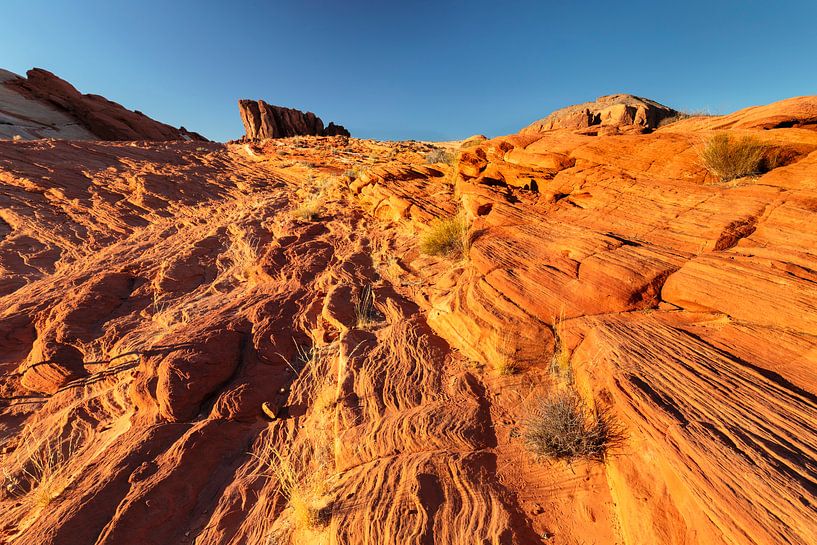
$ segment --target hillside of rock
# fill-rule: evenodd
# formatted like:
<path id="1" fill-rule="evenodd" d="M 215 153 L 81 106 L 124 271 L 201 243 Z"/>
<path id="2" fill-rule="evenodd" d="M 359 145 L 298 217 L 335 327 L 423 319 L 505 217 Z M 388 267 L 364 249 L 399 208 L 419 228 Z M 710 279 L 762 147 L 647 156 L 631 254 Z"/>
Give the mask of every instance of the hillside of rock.
<path id="1" fill-rule="evenodd" d="M 252 140 L 261 140 L 269 138 L 279 138 L 297 136 L 350 136 L 349 132 L 343 126 L 337 125 L 331 122 L 325 127 L 323 121 L 312 112 L 303 112 L 296 109 L 270 105 L 262 100 L 239 100 L 239 110 L 245 130 L 245 139 Z"/>
<path id="2" fill-rule="evenodd" d="M 643 131 L 628 121 L 609 132 L 555 125 L 492 139 L 443 144 L 304 137 L 226 144 L 187 142 L 0 141 L 0 543 L 75 545 L 424 544 L 809 544 L 817 542 L 817 128 L 817 97 L 800 97 L 719 117 L 695 117 Z M 553 460 L 532 455 L 524 437 L 540 401 L 567 387 L 617 421 L 622 439 L 599 459 Z M 722 183 L 704 168 L 699 153 L 710 137 L 723 134 L 760 140 L 782 158 L 767 172 Z M 438 220 L 457 216 L 465 225 L 462 256 L 434 256 L 420 250 Z"/>
<path id="3" fill-rule="evenodd" d="M 141 140 L 165 141 L 174 140 L 207 140 L 199 134 L 156 121 L 138 111 L 131 111 L 116 103 L 97 95 L 82 94 L 69 83 L 43 69 L 35 68 L 28 71 L 26 79 L 4 70 L 0 70 L 0 139 L 20 138 L 26 140 L 42 138 L 53 138 L 71 140 L 99 140 L 118 141 Z"/>

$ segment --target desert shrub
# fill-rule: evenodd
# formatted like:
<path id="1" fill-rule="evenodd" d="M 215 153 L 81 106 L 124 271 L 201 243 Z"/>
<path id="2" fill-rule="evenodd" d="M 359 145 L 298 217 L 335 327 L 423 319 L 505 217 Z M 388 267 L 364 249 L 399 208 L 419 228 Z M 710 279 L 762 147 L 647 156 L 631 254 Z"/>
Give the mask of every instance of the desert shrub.
<path id="1" fill-rule="evenodd" d="M 780 151 L 750 136 L 743 136 L 739 138 L 735 138 L 721 132 L 708 140 L 700 152 L 701 160 L 708 171 L 724 182 L 747 176 L 755 176 L 779 166 L 783 161 L 783 156 Z"/>
<path id="2" fill-rule="evenodd" d="M 229 229 L 229 234 L 230 242 L 228 247 L 225 252 L 218 257 L 216 263 L 219 270 L 220 274 L 228 273 L 238 280 L 244 282 L 250 278 L 251 272 L 258 262 L 259 258 L 259 252 L 260 240 L 249 232 L 245 228 L 237 227 L 231 225 Z"/>
<path id="3" fill-rule="evenodd" d="M 455 154 L 441 148 L 436 148 L 425 154 L 424 158 L 427 163 L 431 164 L 444 163 L 449 165 L 453 163 L 456 156 Z"/>
<path id="4" fill-rule="evenodd" d="M 42 509 L 60 496 L 70 483 L 69 477 L 65 473 L 65 466 L 79 449 L 79 436 L 72 432 L 66 437 L 38 439 L 32 434 L 26 434 L 21 447 L 14 453 L 20 463 L 20 469 L 16 472 L 11 472 L 5 464 L 2 468 L 3 491 L 11 496 L 21 498 L 26 495 L 36 509 Z"/>
<path id="5" fill-rule="evenodd" d="M 550 364 L 550 372 L 555 376 L 569 381 L 572 377 L 572 369 L 570 364 L 571 358 L 571 353 L 564 341 L 564 328 L 563 324 L 564 320 L 564 316 L 559 316 L 554 322 L 553 326 L 554 340 L 554 352 Z"/>
<path id="6" fill-rule="evenodd" d="M 420 240 L 420 248 L 421 252 L 428 255 L 443 256 L 458 258 L 467 257 L 471 242 L 467 222 L 463 213 L 460 212 L 453 216 L 438 220 L 431 224 Z"/>
<path id="7" fill-rule="evenodd" d="M 535 405 L 526 427 L 524 437 L 528 449 L 536 455 L 554 459 L 572 460 L 581 458 L 585 459 L 602 460 L 609 449 L 621 443 L 623 439 L 623 431 L 609 411 L 596 408 L 590 409 L 573 390 L 567 389 L 550 394 Z"/>

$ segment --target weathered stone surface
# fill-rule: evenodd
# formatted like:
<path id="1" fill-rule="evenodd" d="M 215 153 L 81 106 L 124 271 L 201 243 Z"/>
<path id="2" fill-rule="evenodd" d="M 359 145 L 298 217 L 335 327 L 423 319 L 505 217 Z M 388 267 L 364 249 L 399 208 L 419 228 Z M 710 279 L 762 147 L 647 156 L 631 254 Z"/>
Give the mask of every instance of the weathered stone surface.
<path id="1" fill-rule="evenodd" d="M 43 69 L 35 68 L 27 72 L 27 78 L 23 78 L 6 71 L 0 72 L 0 122 L 0 138 L 10 138 L 18 136 L 23 139 L 50 137 L 64 139 L 125 141 L 130 140 L 152 140 L 157 141 L 180 140 L 206 140 L 199 134 L 188 131 L 182 127 L 178 129 L 152 119 L 138 111 L 131 111 L 98 95 L 82 94 L 69 83 Z"/>
<path id="2" fill-rule="evenodd" d="M 815 221 L 817 132 L 811 130 L 817 97 L 801 97 L 724 116 L 689 119 L 648 134 L 588 135 L 587 131 L 549 130 L 497 138 L 463 151 L 455 169 L 456 199 L 472 220 L 473 239 L 467 261 L 451 271 L 451 262 L 409 254 L 410 242 L 401 250 L 434 329 L 474 360 L 500 368 L 510 352 L 521 366 L 550 366 L 548 358 L 531 351 L 533 345 L 549 351 L 555 334 L 567 354 L 577 387 L 589 398 L 616 408 L 630 432 L 627 453 L 609 458 L 605 476 L 616 505 L 614 515 L 624 543 L 809 543 L 817 537 L 811 519 L 815 516 L 814 425 L 817 355 Z M 716 184 L 702 167 L 697 151 L 702 140 L 725 129 L 796 152 L 795 160 L 760 177 L 728 185 Z M 375 183 L 376 190 L 357 193 L 370 211 L 397 197 L 413 215 L 377 215 L 421 231 L 432 221 L 424 219 L 453 213 L 450 197 L 427 186 L 431 181 L 407 176 Z"/>
<path id="3" fill-rule="evenodd" d="M 239 109 L 245 129 L 245 138 L 252 140 L 298 136 L 350 136 L 349 132 L 343 127 L 330 122 L 328 126 L 324 127 L 323 121 L 312 112 L 305 113 L 295 109 L 270 105 L 262 100 L 239 100 Z"/>

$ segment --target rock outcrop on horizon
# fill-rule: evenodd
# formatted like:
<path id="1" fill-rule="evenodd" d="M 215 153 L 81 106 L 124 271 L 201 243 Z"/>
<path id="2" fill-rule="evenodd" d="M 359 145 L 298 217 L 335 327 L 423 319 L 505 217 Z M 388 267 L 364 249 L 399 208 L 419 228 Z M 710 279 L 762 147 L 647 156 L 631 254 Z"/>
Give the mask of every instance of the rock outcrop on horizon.
<path id="1" fill-rule="evenodd" d="M 270 138 L 280 138 L 298 136 L 350 136 L 349 132 L 344 127 L 331 122 L 325 127 L 322 120 L 313 113 L 285 107 L 271 105 L 262 100 L 251 100 L 241 99 L 238 103 L 240 113 L 245 130 L 245 139 L 254 140 L 260 140 Z"/>
<path id="2" fill-rule="evenodd" d="M 100 140 L 117 141 L 144 140 L 159 141 L 182 140 L 207 140 L 199 134 L 156 121 L 138 111 L 131 111 L 118 104 L 98 95 L 82 94 L 69 83 L 43 69 L 35 68 L 27 72 L 27 79 L 0 69 L 0 138 L 20 138 L 26 140 L 42 138 L 53 138 L 75 140 Z"/>
<path id="3" fill-rule="evenodd" d="M 627 94 L 616 94 L 599 97 L 596 101 L 566 107 L 556 111 L 524 128 L 521 133 L 535 133 L 557 129 L 569 129 L 591 133 L 612 134 L 625 132 L 636 133 L 644 132 L 657 128 L 662 119 L 677 116 L 679 112 L 654 101 Z"/>
<path id="4" fill-rule="evenodd" d="M 0 142 L 0 520 L 0 543 L 50 545 L 446 544 L 539 545 L 810 545 L 817 542 L 817 153 L 817 97 L 799 97 L 726 115 L 685 119 L 645 133 L 583 131 L 573 126 L 438 144 L 302 136 L 227 144 L 188 142 Z M 623 439 L 600 458 L 542 459 L 529 451 L 526 432 L 544 398 L 569 390 L 619 424 Z M 701 166 L 701 143 L 723 134 L 754 138 L 786 155 L 773 169 L 723 183 Z M 423 254 L 420 242 L 438 220 L 454 217 L 465 223 L 461 255 L 445 257 Z"/>

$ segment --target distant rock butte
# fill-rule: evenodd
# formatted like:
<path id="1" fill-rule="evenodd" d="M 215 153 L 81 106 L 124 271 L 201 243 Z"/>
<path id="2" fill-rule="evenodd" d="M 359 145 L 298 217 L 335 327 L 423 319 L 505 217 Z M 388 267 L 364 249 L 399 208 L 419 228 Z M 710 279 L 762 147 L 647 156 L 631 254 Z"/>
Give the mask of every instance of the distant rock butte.
<path id="1" fill-rule="evenodd" d="M 247 139 L 255 140 L 296 136 L 350 136 L 350 132 L 342 126 L 331 122 L 325 127 L 321 119 L 311 112 L 305 113 L 295 109 L 271 105 L 262 100 L 239 100 L 239 108 L 245 129 Z"/>
<path id="2" fill-rule="evenodd" d="M 83 94 L 67 82 L 46 70 L 35 68 L 27 72 L 27 79 L 8 71 L 0 70 L 0 139 L 17 137 L 27 140 L 46 138 L 81 140 L 135 141 L 140 140 L 164 141 L 177 140 L 207 140 L 202 136 L 183 127 L 178 129 L 155 120 L 138 111 L 132 111 L 99 95 Z"/>
<path id="3" fill-rule="evenodd" d="M 657 128 L 662 119 L 678 115 L 677 111 L 654 101 L 627 94 L 615 94 L 599 97 L 596 101 L 569 106 L 555 111 L 546 117 L 535 122 L 523 129 L 522 133 L 537 133 L 557 129 L 580 130 L 584 132 L 594 132 L 600 130 L 606 134 L 625 132 L 638 133 Z"/>

